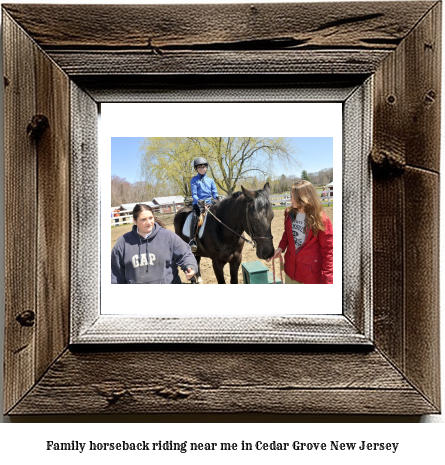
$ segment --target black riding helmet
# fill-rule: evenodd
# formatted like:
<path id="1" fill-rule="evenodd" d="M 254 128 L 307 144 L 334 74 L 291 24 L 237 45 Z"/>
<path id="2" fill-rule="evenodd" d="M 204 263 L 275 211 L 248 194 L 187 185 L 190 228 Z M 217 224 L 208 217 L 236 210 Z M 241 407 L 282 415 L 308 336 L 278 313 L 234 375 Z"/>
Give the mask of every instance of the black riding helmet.
<path id="1" fill-rule="evenodd" d="M 194 169 L 197 170 L 197 166 L 200 165 L 206 165 L 208 168 L 208 163 L 206 159 L 202 157 L 199 157 L 195 159 L 193 163 Z"/>

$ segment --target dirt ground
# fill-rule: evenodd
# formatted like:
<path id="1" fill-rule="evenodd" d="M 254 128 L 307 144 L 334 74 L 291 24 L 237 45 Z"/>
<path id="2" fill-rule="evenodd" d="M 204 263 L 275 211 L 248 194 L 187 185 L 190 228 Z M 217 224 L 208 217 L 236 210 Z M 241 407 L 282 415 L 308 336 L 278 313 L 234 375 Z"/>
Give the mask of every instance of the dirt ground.
<path id="1" fill-rule="evenodd" d="M 272 231 L 274 247 L 277 248 L 284 231 L 284 209 L 276 209 L 274 212 L 274 218 L 272 222 Z M 204 284 L 216 284 L 217 282 L 214 274 L 211 260 L 208 258 L 201 258 L 201 273 Z M 268 263 L 264 260 L 260 260 L 256 255 L 256 250 L 254 250 L 250 244 L 246 243 L 243 250 L 242 262 L 246 262 L 259 261 L 268 267 L 272 272 L 272 262 Z M 111 250 L 115 243 L 120 236 L 131 230 L 132 225 L 126 225 L 111 228 Z M 174 215 L 162 215 L 161 219 L 169 230 L 174 231 L 173 221 Z M 333 223 L 333 207 L 324 207 L 324 210 Z M 230 278 L 229 265 L 227 264 L 224 269 L 226 283 L 230 283 Z M 242 267 L 240 267 L 238 275 L 239 283 L 242 284 Z M 187 281 L 181 269 L 180 275 L 183 282 L 186 283 Z M 276 267 L 277 275 L 279 276 L 278 260 L 276 260 Z M 246 238 L 250 239 L 246 232 Z"/>

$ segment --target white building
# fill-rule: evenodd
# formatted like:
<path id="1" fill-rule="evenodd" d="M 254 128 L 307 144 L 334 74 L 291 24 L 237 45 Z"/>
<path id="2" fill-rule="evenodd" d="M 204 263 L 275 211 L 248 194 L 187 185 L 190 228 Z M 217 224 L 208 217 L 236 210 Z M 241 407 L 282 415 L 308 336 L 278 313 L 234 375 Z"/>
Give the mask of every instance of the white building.
<path id="1" fill-rule="evenodd" d="M 184 197 L 180 196 L 169 196 L 167 197 L 157 197 L 152 200 L 156 207 L 158 207 L 161 213 L 168 213 L 173 212 L 178 209 L 184 207 Z"/>
<path id="2" fill-rule="evenodd" d="M 123 204 L 118 208 L 122 211 L 132 211 L 137 204 L 144 204 L 149 206 L 154 209 L 158 206 L 151 201 L 140 201 L 140 202 L 125 204 Z"/>
<path id="3" fill-rule="evenodd" d="M 333 196 L 333 182 L 332 182 L 328 184 L 327 183 L 326 187 L 330 192 L 330 196 Z"/>

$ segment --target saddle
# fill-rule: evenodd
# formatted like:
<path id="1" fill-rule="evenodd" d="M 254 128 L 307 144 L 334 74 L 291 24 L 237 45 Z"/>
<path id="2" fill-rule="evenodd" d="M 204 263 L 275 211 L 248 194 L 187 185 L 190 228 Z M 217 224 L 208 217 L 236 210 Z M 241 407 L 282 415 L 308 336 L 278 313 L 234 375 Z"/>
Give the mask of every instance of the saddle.
<path id="1" fill-rule="evenodd" d="M 200 216 L 198 223 L 198 237 L 201 239 L 204 233 L 207 216 L 207 212 L 203 212 Z M 187 216 L 187 217 L 184 223 L 182 232 L 184 236 L 188 237 L 189 239 L 190 233 L 190 226 L 192 215 L 193 212 L 190 212 Z"/>

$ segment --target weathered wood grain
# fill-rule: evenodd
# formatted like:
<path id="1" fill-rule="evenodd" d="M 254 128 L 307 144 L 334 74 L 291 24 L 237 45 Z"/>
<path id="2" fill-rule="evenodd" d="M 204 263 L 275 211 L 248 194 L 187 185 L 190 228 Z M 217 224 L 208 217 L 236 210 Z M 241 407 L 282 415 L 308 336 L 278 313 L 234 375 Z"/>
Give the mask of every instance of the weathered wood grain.
<path id="1" fill-rule="evenodd" d="M 120 102 L 242 102 L 263 102 L 265 98 L 278 102 L 295 101 L 314 101 L 335 102 L 344 101 L 348 96 L 351 88 L 357 87 L 363 83 L 363 75 L 351 74 L 344 75 L 290 74 L 250 74 L 223 75 L 216 74 L 150 75 L 79 75 L 73 76 L 73 80 L 96 101 L 101 103 Z"/>
<path id="2" fill-rule="evenodd" d="M 406 93 L 406 62 L 409 58 L 406 53 L 406 46 L 404 41 L 381 65 L 374 78 L 375 88 L 373 126 L 373 145 L 371 157 L 374 163 L 373 194 L 373 215 L 374 311 L 374 339 L 379 348 L 391 358 L 402 371 L 405 367 L 404 337 L 405 317 L 404 264 L 404 188 L 403 173 L 406 163 L 406 107 L 405 103 Z"/>
<path id="3" fill-rule="evenodd" d="M 97 300 L 98 291 L 92 287 L 87 290 L 82 288 L 83 292 L 89 291 L 96 300 L 84 298 L 83 306 L 78 304 L 73 310 L 71 333 L 71 342 L 75 344 L 157 343 L 226 344 L 256 344 L 267 343 L 273 345 L 287 343 L 309 344 L 358 345 L 370 346 L 369 334 L 358 331 L 356 325 L 342 315 L 331 315 L 325 318 L 321 317 L 313 318 L 281 316 L 277 318 L 268 316 L 208 318 L 204 317 L 152 318 L 128 317 L 124 319 L 107 315 L 100 315 L 100 309 L 92 307 Z M 79 278 L 88 272 L 79 268 Z M 84 249 L 82 256 L 88 256 Z M 353 309 L 358 312 L 363 309 Z"/>
<path id="4" fill-rule="evenodd" d="M 437 411 L 405 381 L 403 375 L 396 370 L 377 352 L 362 353 L 333 350 L 329 352 L 312 353 L 264 352 L 184 351 L 65 353 L 21 404 L 14 409 L 13 414 L 102 413 L 237 413 L 351 413 L 411 414 Z"/>
<path id="5" fill-rule="evenodd" d="M 4 74 L 4 103 L 5 107 L 4 132 L 5 182 L 5 333 L 5 370 L 4 409 L 9 411 L 35 383 L 35 340 L 36 328 L 35 324 L 36 304 L 36 253 L 37 202 L 36 189 L 37 160 L 35 142 L 27 135 L 27 127 L 36 111 L 35 68 L 29 65 L 35 57 L 35 46 L 29 38 L 7 15 L 3 15 L 3 41 L 5 45 L 3 58 Z"/>
<path id="6" fill-rule="evenodd" d="M 439 339 L 440 322 L 439 317 L 439 260 L 440 256 L 439 245 L 440 226 L 439 221 L 439 204 L 440 180 L 438 174 L 415 168 L 407 167 L 404 180 L 405 204 L 405 219 L 406 227 L 404 240 L 405 244 L 405 278 L 406 306 L 405 329 L 405 362 L 407 378 L 436 405 L 440 407 L 440 355 L 439 346 L 431 342 Z M 435 140 L 439 143 L 438 132 Z"/>
<path id="7" fill-rule="evenodd" d="M 389 356 L 400 369 L 404 368 L 404 328 L 405 320 L 404 277 L 403 236 L 404 228 L 403 205 L 403 179 L 373 179 L 373 186 L 373 307 L 374 311 L 373 324 L 374 343 Z"/>
<path id="8" fill-rule="evenodd" d="M 85 48 L 138 48 L 152 50 L 168 48 L 207 48 L 222 49 L 235 46 L 238 50 L 263 48 L 275 50 L 286 47 L 305 48 L 347 48 L 394 49 L 434 4 L 434 2 L 412 1 L 408 2 L 368 2 L 325 3 L 322 7 L 316 3 L 272 4 L 162 5 L 45 5 L 7 4 L 3 6 L 44 49 L 60 47 L 66 49 L 81 46 Z"/>
<path id="9" fill-rule="evenodd" d="M 436 30 L 440 25 L 440 5 L 438 4 L 391 56 L 384 61 L 376 74 L 374 126 L 374 143 L 372 157 L 375 163 L 374 196 L 374 302 L 375 342 L 424 394 L 439 406 L 438 379 L 439 364 L 437 346 L 428 342 L 437 337 L 438 311 L 438 249 L 439 245 L 438 228 L 438 175 L 440 155 L 440 135 L 439 120 L 440 102 L 437 89 L 440 84 L 439 67 L 440 33 Z M 424 167 L 432 172 L 412 169 L 410 165 Z M 427 88 L 432 90 L 431 99 L 425 98 L 428 93 Z"/>
<path id="10" fill-rule="evenodd" d="M 72 213 L 71 232 L 71 251 L 74 258 L 70 265 L 71 276 L 70 295 L 70 308 L 71 312 L 70 325 L 70 343 L 76 334 L 81 333 L 91 326 L 97 317 L 97 313 L 89 311 L 97 308 L 100 304 L 100 258 L 99 241 L 100 231 L 98 219 L 100 212 L 98 135 L 98 106 L 83 90 L 71 82 L 70 87 L 71 102 L 70 113 L 71 143 L 70 149 L 71 163 L 70 183 L 71 187 L 71 194 L 70 205 Z"/>
<path id="11" fill-rule="evenodd" d="M 404 225 L 403 208 L 404 204 L 403 179 L 392 175 L 392 166 L 382 166 L 377 169 L 373 181 L 373 267 L 374 339 L 379 348 L 389 356 L 402 370 L 404 366 L 404 276 L 403 239 Z M 402 123 L 404 118 L 404 107 L 403 102 L 405 81 L 404 64 L 405 56 L 403 43 L 393 54 L 384 61 L 375 76 L 375 86 L 372 158 L 387 163 L 394 162 L 394 171 L 405 163 L 405 129 Z"/>
<path id="12" fill-rule="evenodd" d="M 438 3 L 391 55 L 384 60 L 376 74 L 375 144 L 373 157 L 385 159 L 396 170 L 403 170 L 405 163 L 438 172 L 440 156 L 438 138 L 440 130 L 441 42 L 441 4 Z"/>
<path id="13" fill-rule="evenodd" d="M 372 113 L 373 79 L 369 78 L 363 85 L 358 87 L 343 103 L 343 153 L 342 168 L 344 175 L 342 179 L 342 199 L 343 207 L 342 211 L 343 231 L 342 241 L 343 255 L 342 267 L 343 287 L 343 313 L 360 333 L 365 335 L 372 341 L 372 198 L 369 194 L 372 190 L 371 178 L 368 162 L 368 155 L 371 149 L 372 139 Z"/>
<path id="14" fill-rule="evenodd" d="M 316 51 L 298 51 L 293 50 L 267 51 L 168 51 L 158 54 L 148 51 L 79 51 L 75 50 L 63 51 L 49 51 L 49 56 L 54 59 L 63 70 L 73 77 L 85 75 L 116 75 L 123 76 L 127 75 L 174 74 L 183 75 L 185 70 L 191 74 L 247 74 L 251 75 L 267 73 L 330 74 L 364 74 L 368 75 L 376 71 L 379 64 L 391 51 L 385 50 L 352 50 L 343 51 L 330 50 Z"/>
<path id="15" fill-rule="evenodd" d="M 36 323 L 37 327 L 36 352 L 36 377 L 39 378 L 56 357 L 62 352 L 68 343 L 69 335 L 70 253 L 70 199 L 71 195 L 69 177 L 70 161 L 69 78 L 38 48 L 35 54 L 36 80 L 36 114 L 46 116 L 49 125 L 35 141 L 37 152 L 37 210 L 38 214 L 37 235 L 37 306 Z"/>
<path id="16" fill-rule="evenodd" d="M 419 24 L 407 38 L 404 44 L 406 56 L 406 91 L 403 97 L 406 105 L 406 113 L 403 118 L 407 128 L 406 141 L 406 163 L 438 172 L 440 165 L 440 140 L 441 92 L 441 53 L 442 26 L 441 22 L 442 10 L 442 3 L 438 2 L 431 11 Z"/>
<path id="17" fill-rule="evenodd" d="M 69 152 L 68 148 L 69 134 L 68 114 L 69 110 L 69 100 L 67 90 L 69 79 L 5 13 L 4 18 L 4 41 L 10 46 L 5 52 L 5 82 L 7 82 L 5 96 L 8 117 L 5 129 L 6 183 L 6 223 L 7 250 L 14 250 L 7 257 L 12 261 L 6 265 L 7 286 L 6 290 L 7 302 L 6 316 L 8 332 L 7 339 L 8 354 L 6 384 L 13 392 L 5 395 L 5 408 L 8 409 L 24 395 L 68 344 L 69 292 L 69 214 Z M 28 311 L 28 318 L 20 323 L 15 317 Z M 48 126 L 39 126 L 43 121 L 47 122 Z"/>

